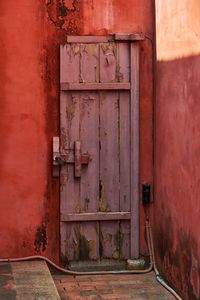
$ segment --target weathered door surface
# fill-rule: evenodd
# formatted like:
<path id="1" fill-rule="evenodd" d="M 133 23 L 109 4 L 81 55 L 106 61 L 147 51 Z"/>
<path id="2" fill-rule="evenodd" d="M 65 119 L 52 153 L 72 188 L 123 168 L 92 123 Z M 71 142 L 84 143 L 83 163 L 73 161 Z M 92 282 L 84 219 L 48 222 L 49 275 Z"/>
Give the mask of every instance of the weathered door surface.
<path id="1" fill-rule="evenodd" d="M 55 159 L 61 166 L 60 172 L 61 196 L 61 250 L 63 259 L 68 261 L 97 260 L 104 258 L 120 259 L 137 258 L 139 253 L 138 228 L 138 169 L 139 159 L 138 155 L 139 133 L 139 98 L 138 94 L 139 78 L 139 49 L 138 42 L 134 40 L 134 36 L 117 35 L 114 37 L 69 37 L 69 42 L 60 48 L 60 79 L 61 83 L 60 100 L 61 125 L 60 140 L 60 156 Z"/>

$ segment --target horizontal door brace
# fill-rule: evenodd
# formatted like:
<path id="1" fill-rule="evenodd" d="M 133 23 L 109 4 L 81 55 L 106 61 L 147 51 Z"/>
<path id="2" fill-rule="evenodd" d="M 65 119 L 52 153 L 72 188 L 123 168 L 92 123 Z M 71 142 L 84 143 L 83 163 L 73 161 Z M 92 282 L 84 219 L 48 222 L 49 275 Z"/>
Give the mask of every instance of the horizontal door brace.
<path id="1" fill-rule="evenodd" d="M 130 90 L 130 86 L 131 87 L 129 82 L 125 83 L 71 83 L 63 82 L 60 87 L 62 91 L 70 91 L 91 90 Z"/>
<path id="2" fill-rule="evenodd" d="M 77 36 L 67 36 L 67 43 L 104 43 L 117 41 L 120 42 L 134 42 L 141 41 L 145 39 L 145 35 L 142 33 L 116 33 L 112 35 L 100 36 L 91 36 L 87 35 Z"/>
<path id="3" fill-rule="evenodd" d="M 61 215 L 61 221 L 64 222 L 68 222 L 87 221 L 102 221 L 107 220 L 105 221 L 120 220 L 129 220 L 131 216 L 130 213 L 131 212 L 104 212 L 86 213 L 66 213 L 62 212 Z"/>

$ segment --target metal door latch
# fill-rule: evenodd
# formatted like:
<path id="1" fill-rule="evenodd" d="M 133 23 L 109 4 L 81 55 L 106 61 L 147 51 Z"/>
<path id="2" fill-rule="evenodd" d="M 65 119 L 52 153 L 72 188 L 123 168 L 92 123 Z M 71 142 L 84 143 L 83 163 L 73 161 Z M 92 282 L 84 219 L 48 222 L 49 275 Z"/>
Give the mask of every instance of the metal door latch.
<path id="1" fill-rule="evenodd" d="M 79 141 L 75 141 L 74 144 L 74 149 L 68 149 L 63 151 L 63 153 L 60 153 L 60 141 L 59 137 L 53 137 L 53 176 L 58 178 L 59 174 L 59 166 L 61 166 L 65 164 L 72 163 L 75 165 L 74 170 L 74 175 L 76 178 L 80 178 L 81 176 L 82 165 L 87 165 L 91 159 L 90 160 L 90 156 L 87 152 L 82 154 L 81 149 L 81 142 Z"/>

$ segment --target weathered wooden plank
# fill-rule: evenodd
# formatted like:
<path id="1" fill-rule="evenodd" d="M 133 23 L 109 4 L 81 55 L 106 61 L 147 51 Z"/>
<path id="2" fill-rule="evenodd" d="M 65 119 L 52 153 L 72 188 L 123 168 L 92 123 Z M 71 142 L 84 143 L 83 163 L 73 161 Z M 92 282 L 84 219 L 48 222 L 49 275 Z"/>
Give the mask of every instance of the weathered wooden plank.
<path id="1" fill-rule="evenodd" d="M 58 136 L 54 136 L 53 139 L 53 153 L 59 153 L 60 145 L 59 137 Z"/>
<path id="2" fill-rule="evenodd" d="M 64 212 L 61 213 L 61 221 L 64 222 L 86 221 L 90 222 L 93 221 L 120 220 L 129 220 L 130 218 L 130 212 L 123 212 L 119 211 L 121 212 L 107 212 L 81 213 L 77 214 Z"/>
<path id="3" fill-rule="evenodd" d="M 105 43 L 113 40 L 113 36 L 112 35 L 102 36 L 96 36 L 82 35 L 80 36 L 67 36 L 67 43 Z"/>
<path id="4" fill-rule="evenodd" d="M 121 92 L 120 95 L 120 125 L 119 123 L 120 129 L 120 211 L 130 211 L 130 203 L 131 199 L 130 192 L 131 188 L 130 171 L 130 94 L 127 92 Z M 122 257 L 130 257 L 130 247 L 121 247 L 121 251 L 126 250 L 123 252 L 121 254 Z M 125 226 L 123 222 L 119 224 L 122 237 L 127 234 L 127 223 Z M 127 242 L 124 237 L 122 243 L 130 244 L 130 237 Z"/>
<path id="5" fill-rule="evenodd" d="M 84 84 L 88 85 L 88 89 L 90 87 L 94 88 L 91 86 L 87 84 L 90 83 L 98 83 L 99 81 L 99 44 L 81 44 L 80 49 L 80 82 L 84 83 Z M 78 86 L 79 91 L 80 90 L 84 89 L 83 88 L 82 85 Z M 93 86 L 96 87 L 96 86 L 97 85 Z"/>
<path id="6" fill-rule="evenodd" d="M 120 96 L 119 113 L 120 113 L 119 120 L 120 142 L 120 211 L 130 211 L 130 200 L 131 202 L 130 193 L 130 187 L 131 183 L 130 178 L 130 92 L 124 91 L 120 92 Z M 118 43 L 118 62 L 119 70 L 120 78 L 119 76 L 120 81 L 126 82 L 130 80 L 130 43 Z M 120 258 L 130 258 L 130 223 L 126 222 L 120 222 L 121 243 L 120 251 L 121 249 Z"/>
<path id="7" fill-rule="evenodd" d="M 108 93 L 102 93 L 100 99 L 100 197 L 99 210 L 102 212 L 114 212 L 119 211 L 119 131 L 118 124 L 119 120 L 118 97 L 118 93 L 106 92 Z M 119 245 L 118 241 L 115 237 L 119 234 L 119 222 L 101 222 L 100 228 L 101 236 L 101 242 L 103 246 L 103 257 L 110 258 L 115 258 L 119 257 Z"/>
<path id="8" fill-rule="evenodd" d="M 79 130 L 80 102 L 80 98 L 78 93 L 62 92 L 60 96 L 60 110 L 61 120 L 60 149 L 61 155 L 65 154 L 65 150 L 70 149 L 74 149 L 74 141 L 75 141 L 80 139 Z M 60 207 L 61 211 L 67 211 L 70 213 L 75 213 L 80 212 L 80 184 L 79 179 L 74 179 L 74 164 L 66 164 L 61 167 L 60 182 L 60 194 L 61 200 Z M 74 245 L 76 245 L 76 231 L 74 228 L 75 224 L 61 224 L 61 251 L 62 257 L 69 259 L 73 259 L 74 255 Z"/>
<path id="9" fill-rule="evenodd" d="M 108 93 L 101 93 L 100 100 L 100 176 L 101 186 L 100 186 L 102 201 L 110 201 L 104 204 L 101 208 L 100 206 L 100 211 L 119 211 L 119 104 L 118 93 L 106 92 Z M 109 205 L 106 210 L 105 205 Z"/>
<path id="10" fill-rule="evenodd" d="M 131 47 L 131 104 L 130 108 L 131 116 L 130 123 L 131 121 L 131 137 L 130 141 L 131 147 L 131 237 L 130 235 L 131 243 L 131 258 L 135 259 L 139 259 L 139 45 L 132 42 Z"/>
<path id="11" fill-rule="evenodd" d="M 145 37 L 143 33 L 135 33 L 125 34 L 118 33 L 114 34 L 114 40 L 117 41 L 140 41 L 145 39 Z"/>
<path id="12" fill-rule="evenodd" d="M 128 220 L 121 220 L 120 223 L 120 259 L 129 259 L 130 257 L 130 219 Z"/>
<path id="13" fill-rule="evenodd" d="M 67 44 L 65 45 L 61 45 L 60 48 L 60 81 L 63 82 L 79 82 L 79 72 L 80 52 L 80 46 L 78 45 L 73 45 Z"/>
<path id="14" fill-rule="evenodd" d="M 128 43 L 117 43 L 117 51 L 118 55 L 117 66 L 117 73 L 118 81 L 121 83 L 129 83 L 130 81 L 130 44 Z"/>
<path id="15" fill-rule="evenodd" d="M 61 92 L 60 97 L 60 110 L 61 126 L 60 141 L 61 153 L 65 154 L 64 150 L 74 150 L 75 141 L 80 140 L 79 129 L 80 107 L 80 93 L 76 92 Z"/>
<path id="16" fill-rule="evenodd" d="M 55 158 L 57 156 L 59 156 L 60 146 L 60 138 L 55 136 L 53 138 L 53 170 L 52 174 L 53 172 L 53 177 L 59 177 L 60 172 L 59 167 L 56 163 Z"/>
<path id="17" fill-rule="evenodd" d="M 127 82 L 123 83 L 79 83 L 67 83 L 63 82 L 62 84 L 61 82 L 61 90 L 64 91 L 81 91 L 81 90 L 85 91 L 94 90 L 92 91 L 99 90 L 130 90 L 131 85 Z"/>
<path id="18" fill-rule="evenodd" d="M 77 231 L 78 233 L 77 227 L 78 229 L 78 224 L 75 222 L 68 223 L 64 222 L 60 222 L 61 236 L 61 256 L 62 260 L 64 263 L 68 263 L 69 261 L 76 260 L 77 256 L 79 241 L 78 235 Z M 72 200 L 69 197 L 68 201 Z"/>
<path id="19" fill-rule="evenodd" d="M 82 93 L 81 102 L 80 129 L 80 133 L 82 149 L 82 152 L 88 152 L 90 156 L 90 161 L 88 165 L 82 167 L 82 172 L 80 188 L 80 198 L 81 212 L 95 212 L 98 210 L 99 188 L 99 97 L 98 93 L 94 92 Z M 97 230 L 96 231 L 97 226 L 96 222 L 87 223 L 82 224 L 85 234 L 85 238 L 90 241 L 89 258 L 93 260 L 99 258 L 99 238 Z"/>
<path id="20" fill-rule="evenodd" d="M 138 41 L 146 39 L 143 33 L 134 33 L 126 34 L 128 33 L 120 34 L 122 33 L 117 33 L 113 35 L 101 36 L 91 36 L 87 35 L 83 36 L 67 36 L 67 43 L 106 43 L 112 41 Z"/>
<path id="21" fill-rule="evenodd" d="M 99 258 L 97 257 L 99 245 L 95 243 L 94 237 L 96 237 L 96 227 L 94 226 L 90 226 L 88 231 L 88 226 L 95 222 L 90 223 L 84 222 L 72 222 L 68 223 L 64 222 L 61 222 L 61 227 L 65 225 L 65 231 L 66 235 L 65 240 L 65 244 L 66 246 L 63 258 L 63 261 L 81 261 L 95 259 Z"/>
<path id="22" fill-rule="evenodd" d="M 117 47 L 115 43 L 105 43 L 100 45 L 100 82 L 105 83 L 111 83 L 119 81 L 117 79 Z"/>

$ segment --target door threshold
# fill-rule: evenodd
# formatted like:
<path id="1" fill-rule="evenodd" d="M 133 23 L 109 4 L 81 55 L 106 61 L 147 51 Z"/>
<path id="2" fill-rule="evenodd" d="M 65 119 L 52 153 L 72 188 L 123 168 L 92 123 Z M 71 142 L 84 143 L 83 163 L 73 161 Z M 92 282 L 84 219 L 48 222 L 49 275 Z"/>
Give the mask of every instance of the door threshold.
<path id="1" fill-rule="evenodd" d="M 104 259 L 100 261 L 73 261 L 69 263 L 68 268 L 73 271 L 87 272 L 100 271 L 111 271 L 122 270 L 126 270 L 126 268 L 127 264 L 125 260 L 120 260 L 122 261 L 110 259 Z"/>

